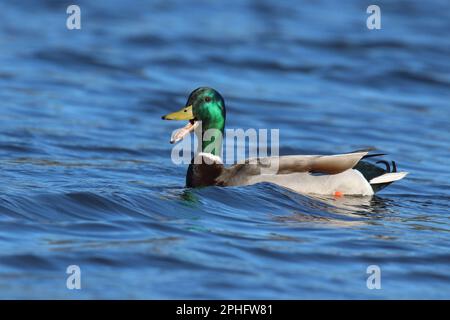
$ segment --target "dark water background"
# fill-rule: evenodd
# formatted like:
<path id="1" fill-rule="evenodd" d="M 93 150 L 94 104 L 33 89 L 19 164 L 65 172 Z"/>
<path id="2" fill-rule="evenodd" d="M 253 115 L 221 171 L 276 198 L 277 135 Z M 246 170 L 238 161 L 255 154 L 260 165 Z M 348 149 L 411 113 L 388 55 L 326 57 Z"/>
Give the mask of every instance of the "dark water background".
<path id="1" fill-rule="evenodd" d="M 73 1 L 82 7 L 82 30 L 66 30 L 66 8 L 72 1 L 22 1 L 1 1 L 0 31 L 0 298 L 450 298 L 449 206 L 450 108 L 450 1 L 377 1 L 382 13 L 382 30 L 371 31 L 366 28 L 366 1 Z M 202 84 L 217 88 L 226 98 L 228 113 L 227 128 L 280 128 L 281 154 L 308 153 L 336 153 L 374 146 L 397 161 L 400 169 L 412 173 L 404 180 L 393 185 L 374 198 L 314 199 L 269 185 L 221 189 L 215 187 L 189 191 L 183 189 L 186 167 L 176 167 L 170 160 L 169 134 L 180 124 L 160 121 L 160 116 L 183 105 L 189 92 Z M 76 263 L 82 270 L 82 291 L 66 290 L 66 267 Z M 366 268 L 374 263 L 382 269 L 382 290 L 368 290 Z"/>

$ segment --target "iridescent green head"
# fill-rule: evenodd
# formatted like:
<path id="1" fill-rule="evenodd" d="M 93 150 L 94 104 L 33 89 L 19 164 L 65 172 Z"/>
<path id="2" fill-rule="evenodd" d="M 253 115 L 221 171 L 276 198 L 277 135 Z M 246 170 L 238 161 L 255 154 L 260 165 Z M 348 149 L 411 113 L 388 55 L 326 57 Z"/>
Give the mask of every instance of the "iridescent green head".
<path id="1" fill-rule="evenodd" d="M 186 106 L 192 106 L 194 119 L 202 121 L 203 131 L 213 128 L 219 130 L 223 133 L 225 122 L 226 114 L 224 101 L 221 95 L 214 89 L 206 87 L 202 87 L 193 91 L 190 95 L 186 104 Z"/>
<path id="2" fill-rule="evenodd" d="M 201 120 L 202 132 L 202 151 L 212 153 L 216 155 L 220 153 L 220 148 L 225 125 L 226 113 L 224 100 L 220 94 L 214 89 L 206 87 L 201 87 L 190 93 L 185 107 L 176 112 L 163 116 L 162 119 L 169 120 L 188 120 L 189 122 L 186 126 L 178 131 L 171 139 L 171 143 L 178 142 L 197 128 Z M 213 141 L 216 147 L 212 148 Z"/>

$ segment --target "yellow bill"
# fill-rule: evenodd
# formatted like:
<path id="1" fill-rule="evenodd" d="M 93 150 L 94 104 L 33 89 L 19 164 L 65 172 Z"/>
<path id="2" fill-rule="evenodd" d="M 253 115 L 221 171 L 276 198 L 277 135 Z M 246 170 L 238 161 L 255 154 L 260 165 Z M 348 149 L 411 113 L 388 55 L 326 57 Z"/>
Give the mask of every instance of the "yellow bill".
<path id="1" fill-rule="evenodd" d="M 166 115 L 161 118 L 167 120 L 189 120 L 188 124 L 184 127 L 177 130 L 173 133 L 170 142 L 171 144 L 175 143 L 181 140 L 191 132 L 198 126 L 199 122 L 195 121 L 192 109 L 192 105 L 185 107 L 178 111 Z"/>
<path id="2" fill-rule="evenodd" d="M 168 114 L 162 117 L 163 120 L 193 120 L 194 118 L 192 109 L 192 105 L 185 107 L 180 110 L 179 111 Z"/>

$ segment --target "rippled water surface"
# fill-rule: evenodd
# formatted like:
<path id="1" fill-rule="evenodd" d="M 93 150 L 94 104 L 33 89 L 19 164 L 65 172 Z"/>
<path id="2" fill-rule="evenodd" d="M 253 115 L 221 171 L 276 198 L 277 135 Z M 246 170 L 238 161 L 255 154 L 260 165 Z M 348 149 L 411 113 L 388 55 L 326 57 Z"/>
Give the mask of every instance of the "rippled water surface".
<path id="1" fill-rule="evenodd" d="M 66 30 L 66 1 L 2 1 L 0 25 L 0 164 L 2 185 L 0 189 L 0 298 L 450 298 L 449 206 L 450 110 L 450 6 L 448 1 L 378 1 L 382 11 L 382 30 L 369 31 L 366 27 L 366 3 L 359 1 L 181 1 L 77 1 L 82 11 L 82 30 Z M 218 89 L 227 101 L 227 128 L 280 128 L 281 154 L 336 153 L 375 146 L 411 175 L 372 198 L 317 198 L 300 195 L 269 184 L 228 188 L 183 189 L 186 167 L 171 163 L 170 133 L 180 124 L 161 121 L 160 116 L 183 106 L 190 91 L 204 84 Z M 82 273 L 82 291 L 66 290 L 66 267 L 78 264 Z M 382 290 L 371 290 L 366 288 L 366 267 L 378 264 L 382 275 Z"/>

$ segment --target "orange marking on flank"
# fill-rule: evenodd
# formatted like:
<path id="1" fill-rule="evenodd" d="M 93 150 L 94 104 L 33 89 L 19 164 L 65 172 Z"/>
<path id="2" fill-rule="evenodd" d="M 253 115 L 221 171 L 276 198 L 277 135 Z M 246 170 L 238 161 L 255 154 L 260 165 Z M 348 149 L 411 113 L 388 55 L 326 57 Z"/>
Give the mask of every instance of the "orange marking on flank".
<path id="1" fill-rule="evenodd" d="M 334 196 L 337 197 L 342 197 L 344 194 L 343 193 L 339 191 L 335 191 Z"/>

